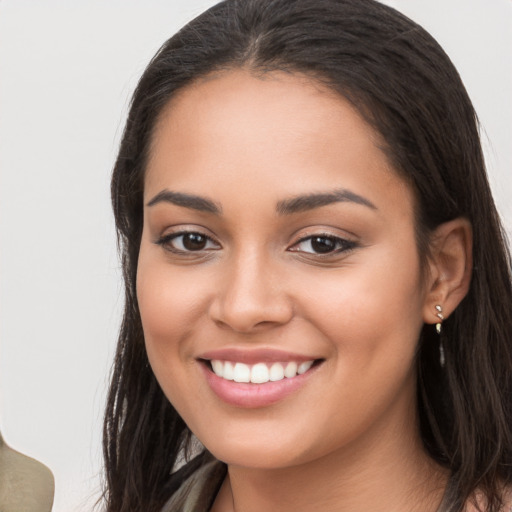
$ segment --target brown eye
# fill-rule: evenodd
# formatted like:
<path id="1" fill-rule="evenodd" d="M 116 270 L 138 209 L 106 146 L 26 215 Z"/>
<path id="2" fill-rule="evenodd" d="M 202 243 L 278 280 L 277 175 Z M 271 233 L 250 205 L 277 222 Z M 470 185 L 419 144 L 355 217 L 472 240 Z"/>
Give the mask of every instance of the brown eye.
<path id="1" fill-rule="evenodd" d="M 156 244 L 161 246 L 166 250 L 179 254 L 220 249 L 219 244 L 207 236 L 201 233 L 200 232 L 189 232 L 184 232 L 169 234 L 156 241 Z"/>
<path id="2" fill-rule="evenodd" d="M 206 247 L 208 239 L 207 237 L 201 234 L 197 233 L 188 233 L 181 236 L 183 237 L 182 242 L 183 246 L 186 250 L 193 251 L 203 250 Z"/>
<path id="3" fill-rule="evenodd" d="M 301 252 L 316 255 L 323 255 L 341 253 L 353 249 L 358 245 L 355 242 L 334 236 L 322 235 L 314 235 L 302 239 L 288 250 L 295 252 Z"/>
<path id="4" fill-rule="evenodd" d="M 331 252 L 336 249 L 336 241 L 331 238 L 323 237 L 313 237 L 310 242 L 311 247 L 314 252 L 318 253 L 323 254 Z"/>

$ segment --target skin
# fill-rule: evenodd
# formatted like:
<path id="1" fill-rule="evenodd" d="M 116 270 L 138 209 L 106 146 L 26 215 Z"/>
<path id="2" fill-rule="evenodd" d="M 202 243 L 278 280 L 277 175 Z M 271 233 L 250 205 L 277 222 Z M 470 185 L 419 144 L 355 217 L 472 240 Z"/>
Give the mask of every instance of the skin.
<path id="1" fill-rule="evenodd" d="M 462 220 L 443 226 L 433 239 L 432 264 L 423 275 L 414 235 L 414 195 L 379 148 L 380 138 L 344 99 L 304 76 L 277 73 L 257 77 L 245 70 L 232 70 L 196 82 L 176 95 L 162 114 L 155 131 L 144 187 L 144 224 L 137 279 L 137 292 L 149 360 L 163 391 L 198 438 L 218 458 L 228 464 L 229 474 L 214 504 L 213 511 L 394 511 L 435 511 L 441 499 L 447 475 L 423 452 L 417 422 L 414 356 L 422 324 L 437 322 L 435 304 L 442 304 L 446 318 L 468 290 L 470 229 Z M 208 350 L 274 348 L 322 360 L 299 390 L 272 405 L 254 408 L 235 407 L 220 400 L 208 386 L 199 356 Z M 276 212 L 277 204 L 297 196 L 341 190 L 356 194 L 368 204 L 347 200 L 288 214 Z M 218 214 L 162 200 L 151 201 L 165 190 L 209 198 L 222 212 Z M 184 231 L 198 232 L 210 238 L 202 250 L 185 252 L 180 236 L 161 244 L 162 237 Z M 311 245 L 311 235 L 328 236 L 337 243 L 333 252 L 319 256 Z"/>

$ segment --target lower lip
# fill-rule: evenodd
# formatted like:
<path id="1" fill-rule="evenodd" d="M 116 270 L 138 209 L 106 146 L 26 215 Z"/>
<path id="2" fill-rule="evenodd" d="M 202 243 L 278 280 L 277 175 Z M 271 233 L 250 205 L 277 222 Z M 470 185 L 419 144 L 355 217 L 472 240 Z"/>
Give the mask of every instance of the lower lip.
<path id="1" fill-rule="evenodd" d="M 204 363 L 199 363 L 210 387 L 217 396 L 223 401 L 234 406 L 244 408 L 258 408 L 268 406 L 280 401 L 301 388 L 313 373 L 317 370 L 318 366 L 314 366 L 304 374 L 298 375 L 292 378 L 285 378 L 279 381 L 272 382 L 272 381 L 262 384 L 244 383 L 239 383 L 221 378 L 211 371 Z"/>

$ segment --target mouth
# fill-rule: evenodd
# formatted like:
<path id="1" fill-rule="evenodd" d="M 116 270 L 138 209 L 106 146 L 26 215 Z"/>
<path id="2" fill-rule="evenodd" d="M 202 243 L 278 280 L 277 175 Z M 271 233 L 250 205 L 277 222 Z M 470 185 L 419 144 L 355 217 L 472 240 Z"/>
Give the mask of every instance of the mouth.
<path id="1" fill-rule="evenodd" d="M 201 360 L 216 376 L 227 381 L 232 381 L 238 383 L 264 384 L 270 382 L 278 382 L 287 379 L 291 379 L 304 374 L 309 371 L 312 367 L 321 363 L 321 359 L 302 361 L 272 362 L 258 362 L 254 364 L 247 364 L 242 362 L 230 361 L 224 361 L 219 359 Z"/>
<path id="2" fill-rule="evenodd" d="M 304 386 L 316 372 L 325 360 L 321 358 L 315 359 L 272 352 L 271 354 L 242 353 L 235 351 L 226 351 L 222 353 L 207 355 L 198 358 L 199 366 L 209 386 L 216 396 L 229 405 L 241 408 L 248 408 L 252 409 L 266 407 L 281 401 L 290 395 L 295 393 Z"/>

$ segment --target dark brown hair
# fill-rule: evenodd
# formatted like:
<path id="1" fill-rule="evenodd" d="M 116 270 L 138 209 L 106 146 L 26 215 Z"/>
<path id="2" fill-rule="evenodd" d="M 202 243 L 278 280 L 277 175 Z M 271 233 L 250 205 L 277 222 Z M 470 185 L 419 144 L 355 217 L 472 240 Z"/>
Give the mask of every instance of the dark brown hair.
<path id="1" fill-rule="evenodd" d="M 398 173 L 410 183 L 417 196 L 417 237 L 420 254 L 426 257 L 430 232 L 443 222 L 465 216 L 472 223 L 474 239 L 473 276 L 468 295 L 442 327 L 446 366 L 440 368 L 438 351 L 439 343 L 432 326 L 425 325 L 418 346 L 418 398 L 421 434 L 426 449 L 435 460 L 452 472 L 447 498 L 449 512 L 459 512 L 477 488 L 486 495 L 488 512 L 500 510 L 500 486 L 512 484 L 512 291 L 509 256 L 487 180 L 475 112 L 459 76 L 446 54 L 427 32 L 397 11 L 371 0 L 226 0 L 206 11 L 166 42 L 149 64 L 134 93 L 112 180 L 112 197 L 124 273 L 126 301 L 104 424 L 104 451 L 106 470 L 105 500 L 107 512 L 158 511 L 188 473 L 201 463 L 200 459 L 172 474 L 189 441 L 189 430 L 160 389 L 147 361 L 135 287 L 137 262 L 142 229 L 144 173 L 153 130 L 161 111 L 177 91 L 214 70 L 243 67 L 258 74 L 277 70 L 310 75 L 347 98 L 382 136 L 387 154 Z"/>

